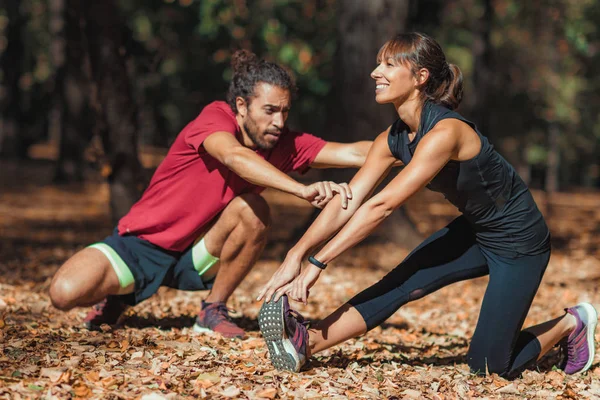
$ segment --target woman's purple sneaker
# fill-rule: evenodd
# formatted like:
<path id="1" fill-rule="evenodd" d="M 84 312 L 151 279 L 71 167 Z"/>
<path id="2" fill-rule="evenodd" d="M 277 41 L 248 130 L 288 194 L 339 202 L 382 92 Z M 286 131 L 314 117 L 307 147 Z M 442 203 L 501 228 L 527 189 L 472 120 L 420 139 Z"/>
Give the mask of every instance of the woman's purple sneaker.
<path id="1" fill-rule="evenodd" d="M 590 303 L 581 303 L 565 310 L 576 318 L 577 322 L 576 328 L 571 332 L 562 346 L 565 357 L 562 368 L 566 374 L 573 374 L 585 372 L 590 368 L 594 359 L 595 353 L 594 333 L 598 318 L 595 308 Z"/>
<path id="2" fill-rule="evenodd" d="M 274 302 L 264 303 L 259 313 L 258 318 L 260 329 L 268 348 L 271 361 L 276 369 L 298 372 L 305 363 L 307 359 L 307 352 L 308 338 L 307 323 L 301 315 L 290 308 L 287 296 L 282 296 L 278 301 Z"/>

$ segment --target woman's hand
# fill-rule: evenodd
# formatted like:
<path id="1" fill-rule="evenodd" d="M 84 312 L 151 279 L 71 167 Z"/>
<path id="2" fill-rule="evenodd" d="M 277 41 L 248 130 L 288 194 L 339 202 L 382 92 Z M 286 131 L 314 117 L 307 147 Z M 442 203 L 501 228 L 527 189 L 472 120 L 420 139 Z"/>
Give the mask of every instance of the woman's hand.
<path id="1" fill-rule="evenodd" d="M 257 302 L 264 298 L 266 302 L 270 302 L 271 298 L 275 295 L 274 301 L 276 301 L 285 293 L 285 289 L 288 285 L 291 282 L 299 275 L 301 268 L 301 257 L 290 256 L 289 252 L 284 261 L 259 294 L 257 298 Z"/>
<path id="2" fill-rule="evenodd" d="M 291 299 L 306 304 L 309 294 L 310 289 L 316 282 L 323 270 L 310 263 L 286 288 L 285 291 Z"/>

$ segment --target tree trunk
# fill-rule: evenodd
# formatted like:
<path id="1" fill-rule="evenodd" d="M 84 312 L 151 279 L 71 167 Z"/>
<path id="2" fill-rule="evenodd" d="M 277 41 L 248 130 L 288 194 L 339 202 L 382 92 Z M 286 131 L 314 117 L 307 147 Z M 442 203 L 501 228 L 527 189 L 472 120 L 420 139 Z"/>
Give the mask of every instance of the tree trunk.
<path id="1" fill-rule="evenodd" d="M 86 17 L 86 30 L 89 43 L 89 52 L 92 72 L 97 94 L 97 106 L 103 126 L 102 136 L 105 152 L 109 160 L 111 171 L 108 178 L 110 189 L 112 217 L 115 223 L 125 214 L 139 197 L 144 184 L 137 148 L 138 139 L 137 118 L 137 111 L 127 70 L 123 39 L 123 26 L 114 0 L 85 1 Z"/>
<path id="2" fill-rule="evenodd" d="M 83 4 L 81 0 L 52 0 L 55 10 L 63 8 L 64 24 L 57 22 L 57 27 L 64 25 L 64 30 L 55 32 L 56 40 L 54 49 L 56 61 L 61 62 L 61 55 L 64 61 L 59 66 L 56 78 L 57 82 L 55 98 L 58 111 L 60 137 L 59 142 L 59 155 L 55 175 L 55 181 L 62 182 L 83 181 L 84 151 L 92 135 L 90 122 L 91 118 L 89 106 L 89 78 L 86 73 L 85 63 L 86 57 L 83 30 Z M 61 38 L 67 49 L 61 49 Z"/>
<path id="3" fill-rule="evenodd" d="M 0 89 L 0 155 L 4 157 L 17 158 L 25 158 L 27 149 L 23 144 L 22 136 L 21 117 L 22 113 L 21 106 L 21 95 L 19 83 L 21 77 L 24 52 L 24 47 L 22 31 L 24 24 L 20 1 L 8 0 L 1 0 L 0 5 L 7 12 L 8 24 L 6 31 L 7 46 L 2 55 L 0 61 L 3 77 Z"/>
<path id="4" fill-rule="evenodd" d="M 338 50 L 335 60 L 338 67 L 336 71 L 332 100 L 329 106 L 328 139 L 333 141 L 350 142 L 362 140 L 372 140 L 394 122 L 398 117 L 391 105 L 380 105 L 375 102 L 375 82 L 369 77 L 376 64 L 376 55 L 383 43 L 406 28 L 409 9 L 409 0 L 346 0 L 340 7 L 338 18 Z M 404 209 L 399 209 L 378 228 L 376 235 L 394 241 L 403 246 L 412 248 L 421 241 L 421 236 L 408 218 Z M 329 170 L 326 174 L 330 179 L 337 181 L 349 181 L 354 172 Z"/>
<path id="5" fill-rule="evenodd" d="M 473 83 L 474 89 L 470 101 L 472 117 L 480 131 L 485 135 L 490 137 L 490 100 L 489 96 L 492 76 L 492 64 L 490 34 L 492 29 L 493 19 L 493 8 L 490 0 L 483 0 L 484 12 L 482 16 L 475 23 L 473 49 L 474 62 L 473 63 Z"/>
<path id="6" fill-rule="evenodd" d="M 546 217 L 551 219 L 553 212 L 553 208 L 550 199 L 552 194 L 553 194 L 559 190 L 560 146 L 560 128 L 556 122 L 550 122 L 548 132 L 548 153 L 544 188 L 546 196 Z"/>

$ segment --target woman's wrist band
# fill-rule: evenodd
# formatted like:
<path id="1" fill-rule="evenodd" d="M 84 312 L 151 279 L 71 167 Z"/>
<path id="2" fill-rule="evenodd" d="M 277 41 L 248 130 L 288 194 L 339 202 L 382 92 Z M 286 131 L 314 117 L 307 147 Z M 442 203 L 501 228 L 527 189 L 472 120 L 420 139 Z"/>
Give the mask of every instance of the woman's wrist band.
<path id="1" fill-rule="evenodd" d="M 323 270 L 327 267 L 327 264 L 323 263 L 316 259 L 312 256 L 309 256 L 308 259 L 309 262 L 314 265 Z"/>

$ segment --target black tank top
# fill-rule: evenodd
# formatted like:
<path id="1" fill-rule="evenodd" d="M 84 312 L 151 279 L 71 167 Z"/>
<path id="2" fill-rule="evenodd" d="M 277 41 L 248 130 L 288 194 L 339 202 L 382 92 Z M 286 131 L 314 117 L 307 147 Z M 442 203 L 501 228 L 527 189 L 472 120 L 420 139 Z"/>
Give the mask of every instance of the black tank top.
<path id="1" fill-rule="evenodd" d="M 410 162 L 420 140 L 441 120 L 451 118 L 460 120 L 472 127 L 481 140 L 481 148 L 478 155 L 467 161 L 449 161 L 427 186 L 431 190 L 442 193 L 466 218 L 472 226 L 479 244 L 502 256 L 512 257 L 540 254 L 550 249 L 550 234 L 543 217 L 526 185 L 514 169 L 494 148 L 485 137 L 479 132 L 474 124 L 448 108 L 427 101 L 423 107 L 420 125 L 412 142 L 408 137 L 410 129 L 400 118 L 392 125 L 388 138 L 388 143 L 392 154 L 406 165 Z"/>

